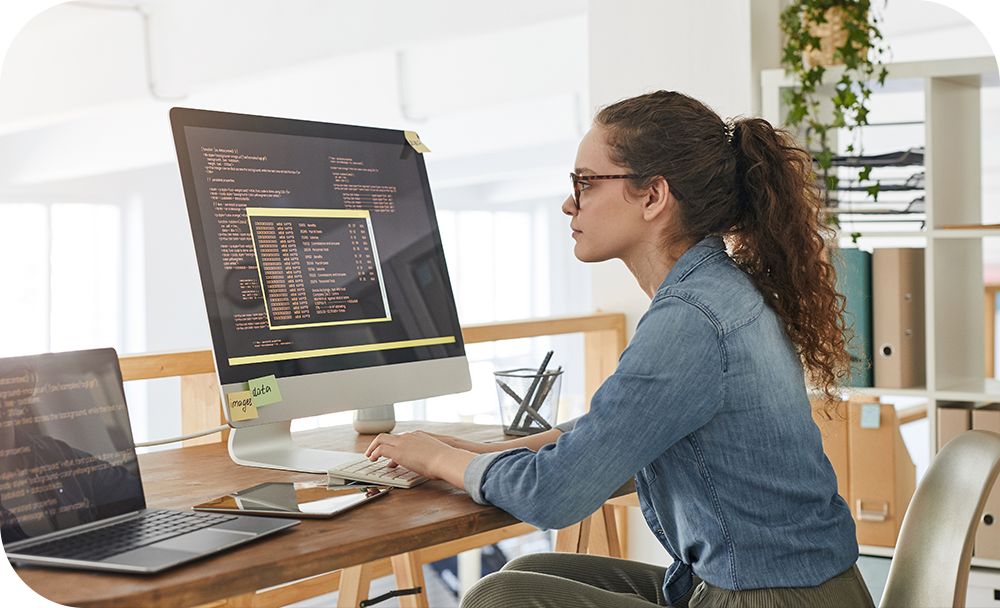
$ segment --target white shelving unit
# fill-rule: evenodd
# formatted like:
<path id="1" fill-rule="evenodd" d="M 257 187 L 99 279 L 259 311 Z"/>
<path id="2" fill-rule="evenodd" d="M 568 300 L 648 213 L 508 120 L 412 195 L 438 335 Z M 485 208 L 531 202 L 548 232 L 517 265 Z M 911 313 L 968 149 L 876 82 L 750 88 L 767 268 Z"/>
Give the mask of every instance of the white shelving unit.
<path id="1" fill-rule="evenodd" d="M 979 405 L 1000 400 L 1000 381 L 985 377 L 985 345 L 983 308 L 983 238 L 1000 237 L 1000 228 L 978 227 L 982 222 L 981 165 L 981 88 L 1000 86 L 996 62 L 993 56 L 963 59 L 889 64 L 885 88 L 873 83 L 873 96 L 883 92 L 923 91 L 924 103 L 926 229 L 918 231 L 861 231 L 860 246 L 876 246 L 886 238 L 905 239 L 909 246 L 925 246 L 926 386 L 918 389 L 854 389 L 867 395 L 920 397 L 928 399 L 929 455 L 935 455 L 937 404 L 947 401 L 966 401 Z M 785 114 L 782 91 L 796 83 L 780 69 L 761 72 L 763 117 L 779 126 Z M 830 91 L 844 69 L 829 68 L 823 81 Z M 867 555 L 892 556 L 892 548 L 865 546 L 861 552 Z M 1000 569 L 1000 561 L 973 557 L 973 566 Z M 970 228 L 943 228 L 958 225 Z"/>

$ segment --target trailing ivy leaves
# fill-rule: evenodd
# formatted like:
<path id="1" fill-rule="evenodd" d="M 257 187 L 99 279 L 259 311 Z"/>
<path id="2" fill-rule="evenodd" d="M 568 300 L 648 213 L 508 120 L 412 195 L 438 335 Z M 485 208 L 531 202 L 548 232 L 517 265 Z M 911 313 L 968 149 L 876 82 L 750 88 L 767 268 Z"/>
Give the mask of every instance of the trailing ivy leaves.
<path id="1" fill-rule="evenodd" d="M 837 188 L 838 179 L 831 166 L 835 154 L 830 145 L 828 135 L 843 127 L 852 132 L 859 126 L 868 124 L 868 102 L 874 81 L 883 86 L 887 73 L 883 60 L 889 50 L 879 27 L 882 18 L 872 9 L 871 0 L 795 0 L 781 13 L 780 23 L 786 38 L 782 53 L 782 66 L 798 81 L 798 86 L 784 90 L 783 97 L 787 111 L 784 124 L 801 132 L 809 149 L 814 151 L 814 157 L 828 191 Z M 807 61 L 807 53 L 821 48 L 820 38 L 812 32 L 815 26 L 827 23 L 830 18 L 836 18 L 838 13 L 846 36 L 842 44 L 833 50 L 833 62 L 843 64 L 833 69 L 843 70 L 833 87 L 832 94 L 822 88 L 823 79 L 828 70 L 828 66 L 814 65 Z M 877 201 L 880 186 L 877 182 L 866 190 L 871 199 Z M 871 167 L 867 166 L 860 171 L 859 179 L 870 179 Z M 823 113 L 824 99 L 829 99 L 829 108 Z M 847 147 L 848 153 L 854 153 L 854 143 Z"/>

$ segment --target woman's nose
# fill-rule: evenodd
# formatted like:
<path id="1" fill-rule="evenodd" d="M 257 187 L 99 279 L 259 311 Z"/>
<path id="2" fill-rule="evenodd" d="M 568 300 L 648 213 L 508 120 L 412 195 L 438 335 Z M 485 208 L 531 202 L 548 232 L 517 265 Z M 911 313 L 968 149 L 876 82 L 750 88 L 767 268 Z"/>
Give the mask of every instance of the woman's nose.
<path id="1" fill-rule="evenodd" d="M 578 210 L 577 210 L 574 199 L 572 195 L 569 195 L 564 201 L 561 207 L 562 212 L 566 215 L 570 216 L 574 216 Z"/>

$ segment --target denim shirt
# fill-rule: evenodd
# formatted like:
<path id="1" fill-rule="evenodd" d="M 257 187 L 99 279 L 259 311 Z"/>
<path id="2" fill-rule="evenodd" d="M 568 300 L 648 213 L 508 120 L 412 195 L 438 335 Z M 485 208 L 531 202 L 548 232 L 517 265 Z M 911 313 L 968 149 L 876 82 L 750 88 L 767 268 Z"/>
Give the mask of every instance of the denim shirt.
<path id="1" fill-rule="evenodd" d="M 633 475 L 642 513 L 654 535 L 673 559 L 663 582 L 666 599 L 673 603 L 691 591 L 693 573 L 713 586 L 729 590 L 816 586 L 851 567 L 859 556 L 854 523 L 847 503 L 838 495 L 835 474 L 822 449 L 820 433 L 812 418 L 802 365 L 779 317 L 765 302 L 747 274 L 730 259 L 721 238 L 712 235 L 683 253 L 655 294 L 617 368 L 594 395 L 589 412 L 575 421 L 574 428 L 537 452 L 524 448 L 476 456 L 465 471 L 465 488 L 476 502 L 498 506 L 517 518 L 541 528 L 564 528 L 589 516 Z"/>

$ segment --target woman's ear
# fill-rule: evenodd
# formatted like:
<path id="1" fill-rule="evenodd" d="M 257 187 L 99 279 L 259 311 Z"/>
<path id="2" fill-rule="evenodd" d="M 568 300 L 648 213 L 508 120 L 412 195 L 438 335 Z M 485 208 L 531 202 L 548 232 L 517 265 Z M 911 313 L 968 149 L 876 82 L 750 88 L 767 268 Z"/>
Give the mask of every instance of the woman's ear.
<path id="1" fill-rule="evenodd" d="M 647 195 L 643 203 L 643 216 L 646 221 L 653 221 L 666 213 L 669 214 L 672 210 L 676 201 L 672 194 L 668 183 L 663 176 L 659 176 L 648 186 Z"/>

